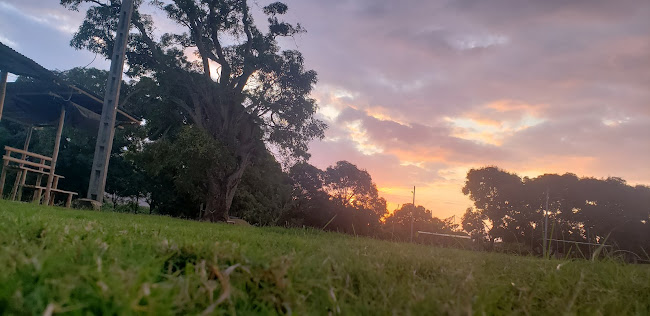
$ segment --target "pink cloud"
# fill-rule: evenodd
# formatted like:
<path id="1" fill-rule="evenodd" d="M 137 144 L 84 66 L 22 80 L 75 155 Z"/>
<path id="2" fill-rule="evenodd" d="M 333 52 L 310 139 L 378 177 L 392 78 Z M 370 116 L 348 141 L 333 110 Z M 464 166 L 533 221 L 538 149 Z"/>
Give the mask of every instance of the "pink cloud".
<path id="1" fill-rule="evenodd" d="M 526 176 L 538 173 L 573 171 L 585 176 L 620 176 L 632 182 L 650 184 L 650 144 L 647 139 L 650 132 L 650 3 L 645 0 L 520 1 L 516 0 L 477 1 L 361 0 L 289 0 L 288 20 L 300 22 L 309 32 L 283 43 L 286 48 L 298 49 L 304 53 L 307 65 L 319 72 L 319 82 L 315 95 L 321 107 L 319 115 L 330 124 L 325 141 L 312 143 L 312 163 L 323 169 L 339 160 L 347 160 L 369 171 L 393 206 L 410 201 L 410 188 L 415 185 L 422 189 L 416 200 L 442 215 L 461 214 L 470 203 L 460 192 L 464 175 L 469 168 L 495 164 Z M 29 56 L 51 68 L 69 69 L 73 60 L 92 60 L 92 54 L 61 48 L 70 39 L 50 21 L 79 22 L 83 14 L 66 11 L 55 2 L 13 0 L 0 9 L 0 23 L 4 37 L 12 39 Z M 33 17 L 46 17 L 48 23 L 35 23 Z M 159 25 L 161 31 L 173 27 L 166 22 Z M 19 15 L 6 11 L 9 6 L 23 13 Z M 46 44 L 54 50 L 39 49 Z"/>

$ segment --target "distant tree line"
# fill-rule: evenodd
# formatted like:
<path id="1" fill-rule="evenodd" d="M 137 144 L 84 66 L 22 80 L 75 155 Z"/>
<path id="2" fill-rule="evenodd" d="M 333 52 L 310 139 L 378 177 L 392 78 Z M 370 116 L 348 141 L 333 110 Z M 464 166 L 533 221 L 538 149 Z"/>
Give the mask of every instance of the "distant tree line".
<path id="1" fill-rule="evenodd" d="M 399 241 L 410 241 L 413 230 L 413 241 L 497 250 L 505 246 L 514 246 L 517 253 L 542 254 L 544 211 L 548 194 L 548 235 L 551 239 L 590 243 L 604 243 L 642 255 L 650 250 L 650 189 L 646 186 L 629 186 L 620 178 L 599 179 L 578 177 L 572 174 L 559 175 L 549 174 L 530 179 L 492 167 L 470 170 L 463 191 L 474 203 L 474 208 L 468 209 L 461 220 L 462 228 L 452 220 L 435 218 L 431 210 L 408 203 L 390 213 L 368 172 L 347 161 L 340 161 L 323 171 L 301 159 L 288 159 L 283 167 L 261 142 L 258 154 L 252 157 L 233 197 L 229 214 L 259 226 L 312 227 L 325 230 Z M 210 184 L 205 171 L 216 166 L 225 170 L 236 163 L 236 156 L 228 147 L 215 140 L 202 129 L 186 122 L 176 107 L 157 98 L 160 87 L 147 77 L 123 83 L 123 99 L 130 100 L 123 105 L 127 111 L 145 120 L 146 124 L 117 129 L 111 157 L 106 189 L 109 200 L 107 207 L 127 211 L 138 211 L 137 201 L 146 201 L 150 213 L 205 221 L 205 195 Z M 86 195 L 95 142 L 95 133 L 68 127 L 63 132 L 57 172 L 66 176 L 60 187 Z M 96 69 L 75 68 L 58 74 L 67 81 L 102 96 L 107 73 Z M 25 127 L 4 120 L 0 125 L 0 144 L 21 147 L 25 137 Z M 34 152 L 51 155 L 54 130 L 46 128 L 34 132 L 30 148 Z M 549 246 L 554 253 L 583 252 L 586 256 L 595 249 L 591 246 L 554 241 Z M 470 243 L 453 238 L 418 235 L 417 231 L 471 236 L 474 242 Z M 119 207 L 126 197 L 132 207 Z M 7 181 L 12 184 L 11 173 Z M 6 186 L 6 195 L 11 186 Z"/>
<path id="2" fill-rule="evenodd" d="M 421 206 L 414 208 L 412 204 L 406 204 L 389 215 L 385 199 L 381 198 L 370 174 L 347 161 L 340 161 L 322 171 L 300 159 L 288 159 L 285 169 L 262 144 L 258 154 L 252 157 L 235 192 L 229 214 L 260 226 L 309 227 L 358 235 L 406 241 L 410 240 L 410 213 L 414 215 L 414 230 L 454 232 L 459 226 L 433 217 L 432 212 Z M 204 172 L 215 166 L 226 169 L 236 163 L 237 157 L 224 145 L 216 141 L 202 129 L 186 122 L 176 106 L 162 101 L 157 96 L 161 87 L 147 77 L 123 83 L 122 92 L 123 106 L 128 112 L 145 120 L 146 124 L 116 129 L 106 187 L 109 208 L 136 212 L 138 200 L 146 202 L 151 213 L 205 221 L 205 196 L 210 181 Z M 80 130 L 67 126 L 63 133 L 57 172 L 66 176 L 60 185 L 63 189 L 79 192 L 81 197 L 86 195 L 95 142 L 95 131 Z M 57 73 L 63 80 L 84 88 L 98 95 L 103 95 L 107 72 L 91 68 L 87 69 L 77 68 Z M 0 145 L 22 147 L 25 137 L 26 127 L 4 120 L 0 126 Z M 43 128 L 33 133 L 30 151 L 51 155 L 54 138 L 53 128 Z M 119 207 L 126 198 L 133 208 Z M 18 82 L 30 79 L 19 78 Z M 11 189 L 7 185 L 5 194 Z"/>
<path id="3" fill-rule="evenodd" d="M 269 154 L 254 162 L 244 174 L 241 185 L 233 200 L 231 214 L 252 224 L 260 226 L 309 227 L 355 235 L 406 241 L 410 239 L 411 211 L 413 215 L 414 230 L 458 234 L 458 225 L 432 216 L 432 210 L 406 203 L 389 215 L 385 199 L 379 196 L 377 188 L 368 172 L 347 161 L 340 161 L 323 171 L 305 162 L 295 164 L 285 172 L 273 156 Z M 199 171 L 207 159 L 212 159 L 215 148 L 203 148 L 202 135 L 195 129 L 188 127 L 180 131 L 175 141 L 161 140 L 155 142 L 142 140 L 144 126 L 135 126 L 117 130 L 114 151 L 111 158 L 107 183 L 107 210 L 115 209 L 123 198 L 145 201 L 150 205 L 149 213 L 201 220 L 204 208 L 199 194 L 205 180 Z M 86 194 L 94 148 L 94 136 L 87 131 L 67 127 L 64 131 L 57 172 L 67 177 L 61 183 L 62 188 Z M 0 145 L 21 147 L 25 134 L 25 127 L 5 120 L 0 125 Z M 54 133 L 52 129 L 45 128 L 34 132 L 30 150 L 42 154 L 51 154 Z M 123 211 L 136 211 L 137 208 L 117 208 Z M 5 189 L 5 196 L 11 190 L 10 186 Z"/>
<path id="4" fill-rule="evenodd" d="M 650 187 L 642 185 L 630 186 L 621 178 L 611 177 L 606 179 L 580 178 L 573 174 L 567 173 L 563 175 L 547 174 L 532 178 L 518 176 L 495 167 L 487 167 L 480 169 L 473 169 L 468 172 L 466 183 L 462 190 L 474 202 L 475 208 L 468 209 L 462 219 L 463 229 L 477 240 L 487 243 L 490 248 L 498 241 L 508 244 L 516 244 L 533 253 L 543 254 L 543 243 L 545 219 L 544 212 L 548 211 L 548 222 L 547 235 L 550 240 L 548 247 L 557 255 L 586 254 L 592 253 L 597 246 L 587 245 L 590 243 L 611 245 L 612 251 L 631 252 L 643 259 L 648 260 L 650 251 Z"/>

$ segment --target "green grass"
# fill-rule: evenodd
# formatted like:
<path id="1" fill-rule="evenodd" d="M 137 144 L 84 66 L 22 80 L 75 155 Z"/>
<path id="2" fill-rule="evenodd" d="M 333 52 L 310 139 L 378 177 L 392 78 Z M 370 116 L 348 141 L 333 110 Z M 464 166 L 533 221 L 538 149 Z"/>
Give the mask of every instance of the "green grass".
<path id="1" fill-rule="evenodd" d="M 519 314 L 650 315 L 650 265 L 627 265 L 612 260 L 596 261 L 560 261 L 396 243 L 302 229 L 262 228 L 195 222 L 156 216 L 46 208 L 37 205 L 0 201 L 0 314 L 154 314 L 271 314 L 282 313 L 303 314 L 428 315 L 453 314 Z"/>

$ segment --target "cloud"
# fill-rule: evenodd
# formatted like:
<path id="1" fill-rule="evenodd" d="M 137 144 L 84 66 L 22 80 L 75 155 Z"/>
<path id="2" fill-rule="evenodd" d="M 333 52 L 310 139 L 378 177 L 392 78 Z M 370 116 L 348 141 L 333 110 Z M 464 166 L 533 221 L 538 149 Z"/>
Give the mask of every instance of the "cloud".
<path id="1" fill-rule="evenodd" d="M 360 167 L 391 155 L 398 161 L 369 171 L 382 173 L 381 181 L 391 181 L 384 192 L 397 200 L 408 201 L 408 192 L 402 192 L 417 180 L 415 175 L 401 173 L 400 168 L 408 167 L 433 176 L 420 184 L 453 183 L 449 188 L 460 191 L 464 175 L 469 168 L 496 165 L 530 176 L 551 172 L 575 172 L 581 175 L 602 177 L 617 175 L 641 183 L 650 184 L 650 176 L 643 162 L 650 158 L 647 136 L 650 132 L 644 127 L 650 116 L 650 22 L 650 3 L 639 1 L 462 1 L 361 1 L 288 1 L 293 19 L 300 20 L 309 32 L 297 41 L 309 65 L 318 71 L 321 85 L 355 91 L 355 99 L 338 103 L 328 135 L 335 135 L 340 142 L 354 139 L 349 132 L 339 127 L 351 122 L 364 131 L 364 143 L 381 148 L 381 152 L 357 156 Z M 335 157 L 345 157 L 361 149 L 352 146 Z M 395 175 L 383 175 L 386 168 L 390 168 Z M 312 146 L 317 150 L 323 145 L 317 143 Z M 432 200 L 431 208 L 440 204 Z"/>
<path id="2" fill-rule="evenodd" d="M 0 41 L 8 46 L 12 47 L 14 49 L 19 49 L 20 45 L 14 41 L 0 34 Z"/>
<path id="3" fill-rule="evenodd" d="M 20 16 L 24 19 L 59 31 L 70 35 L 76 31 L 83 17 L 83 13 L 65 10 L 56 2 L 47 2 L 31 0 L 25 0 L 21 1 L 4 1 L 0 2 L 0 10 L 9 15 Z"/>
<path id="4" fill-rule="evenodd" d="M 47 68 L 62 70 L 88 65 L 103 69 L 108 69 L 109 62 L 100 58 L 95 58 L 94 54 L 87 51 L 78 51 L 69 46 L 69 42 L 72 36 L 71 30 L 81 24 L 84 14 L 79 12 L 72 12 L 65 9 L 56 2 L 28 0 L 29 1 L 0 1 L 0 36 L 4 38 L 0 40 Z M 11 42 L 5 42 L 4 39 L 11 39 Z"/>
<path id="5" fill-rule="evenodd" d="M 620 176 L 634 183 L 650 184 L 649 157 L 650 89 L 650 3 L 645 0 L 620 0 L 533 1 L 503 0 L 487 1 L 465 0 L 445 1 L 395 0 L 288 0 L 288 21 L 301 23 L 309 32 L 281 42 L 285 48 L 303 51 L 307 66 L 318 71 L 319 81 L 314 96 L 320 105 L 318 116 L 330 125 L 324 140 L 312 142 L 312 163 L 323 169 L 339 160 L 347 160 L 369 171 L 392 207 L 410 201 L 412 186 L 418 186 L 416 201 L 434 210 L 437 215 L 461 214 L 471 203 L 460 191 L 467 170 L 493 164 L 528 177 L 547 172 L 574 172 L 584 176 Z M 92 60 L 92 54 L 69 49 L 70 30 L 81 22 L 84 13 L 68 12 L 55 2 L 0 0 L 0 40 L 11 39 L 23 53 L 50 68 L 64 69 L 79 65 L 79 60 Z M 159 32 L 174 29 L 174 25 L 164 19 L 164 14 L 152 12 Z"/>
<path id="6" fill-rule="evenodd" d="M 453 127 L 453 136 L 467 140 L 471 140 L 486 144 L 501 146 L 504 140 L 523 130 L 539 124 L 545 121 L 543 110 L 546 106 L 542 105 L 533 105 L 521 102 L 510 100 L 497 100 L 470 110 L 455 117 L 444 117 L 445 121 L 449 122 Z"/>

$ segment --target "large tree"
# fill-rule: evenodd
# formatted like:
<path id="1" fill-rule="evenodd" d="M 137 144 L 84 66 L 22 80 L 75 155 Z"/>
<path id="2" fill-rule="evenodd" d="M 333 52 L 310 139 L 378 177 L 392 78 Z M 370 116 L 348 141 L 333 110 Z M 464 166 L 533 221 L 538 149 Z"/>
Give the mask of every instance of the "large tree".
<path id="1" fill-rule="evenodd" d="M 386 205 L 386 200 L 378 195 L 378 190 L 370 175 L 366 170 L 360 169 L 355 165 L 346 161 L 338 161 L 336 164 L 327 168 L 324 173 L 324 189 L 330 196 L 334 210 L 337 216 L 332 225 L 340 230 L 347 231 L 357 234 L 363 234 L 370 235 L 379 227 L 381 219 L 387 212 Z"/>
<path id="2" fill-rule="evenodd" d="M 329 195 L 325 190 L 325 172 L 306 162 L 302 162 L 292 166 L 289 170 L 289 175 L 293 185 L 293 194 L 295 201 L 294 205 L 295 213 L 303 219 L 305 225 L 314 227 L 323 228 L 332 219 L 335 214 L 335 208 L 332 202 Z"/>
<path id="3" fill-rule="evenodd" d="M 544 234 L 543 229 L 545 223 L 544 212 L 548 212 L 548 238 L 567 241 L 563 243 L 554 242 L 551 247 L 555 250 L 566 253 L 572 247 L 580 246 L 582 253 L 589 253 L 594 248 L 572 242 L 606 243 L 615 246 L 621 250 L 634 252 L 640 255 L 647 252 L 650 247 L 650 188 L 642 185 L 630 186 L 623 179 L 617 178 L 598 179 L 590 178 L 579 178 L 575 174 L 567 173 L 563 175 L 546 174 L 533 178 L 521 177 L 494 167 L 469 170 L 463 192 L 473 200 L 476 210 L 468 209 L 463 219 L 463 226 L 465 230 L 475 235 L 483 230 L 482 222 L 487 219 L 491 226 L 488 232 L 490 239 L 500 238 L 504 241 L 524 243 L 540 250 Z"/>
<path id="4" fill-rule="evenodd" d="M 380 218 L 385 212 L 385 200 L 379 197 L 377 188 L 370 175 L 366 170 L 359 169 L 357 166 L 347 161 L 338 161 L 335 165 L 327 168 L 325 172 L 325 188 L 334 201 L 344 206 L 361 207 L 374 210 Z"/>
<path id="5" fill-rule="evenodd" d="M 151 77 L 161 92 L 153 99 L 160 104 L 174 104 L 183 124 L 191 124 L 204 131 L 216 145 L 225 147 L 237 161 L 232 164 L 216 163 L 205 170 L 206 188 L 204 195 L 206 207 L 203 219 L 211 221 L 227 220 L 230 207 L 243 173 L 255 156 L 266 150 L 262 143 L 271 144 L 290 157 L 299 158 L 307 157 L 307 143 L 312 139 L 322 137 L 326 125 L 314 117 L 316 102 L 309 96 L 316 81 L 316 72 L 305 69 L 302 54 L 294 50 L 281 50 L 277 38 L 290 37 L 305 31 L 299 24 L 293 25 L 279 19 L 288 9 L 284 3 L 276 2 L 263 7 L 261 12 L 267 17 L 268 28 L 265 32 L 257 26 L 252 17 L 251 9 L 246 0 L 184 0 L 162 1 L 150 1 L 152 6 L 165 12 L 168 18 L 176 24 L 175 31 L 156 36 L 153 18 L 141 12 L 143 1 L 136 1 L 131 23 L 137 32 L 131 34 L 127 50 L 128 74 L 133 77 Z M 61 4 L 76 11 L 84 3 L 90 4 L 85 20 L 70 43 L 77 48 L 84 48 L 109 57 L 112 49 L 120 4 L 119 0 L 100 1 L 92 0 L 61 0 Z"/>
<path id="6" fill-rule="evenodd" d="M 501 238 L 506 241 L 517 240 L 520 234 L 524 234 L 523 224 L 517 221 L 524 209 L 523 187 L 521 178 L 515 174 L 512 174 L 495 167 L 488 167 L 480 169 L 472 169 L 468 172 L 466 181 L 462 191 L 466 195 L 473 201 L 476 207 L 491 223 L 491 227 L 489 233 L 491 239 L 497 238 Z"/>

